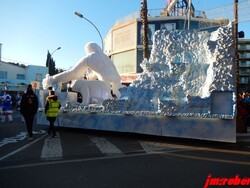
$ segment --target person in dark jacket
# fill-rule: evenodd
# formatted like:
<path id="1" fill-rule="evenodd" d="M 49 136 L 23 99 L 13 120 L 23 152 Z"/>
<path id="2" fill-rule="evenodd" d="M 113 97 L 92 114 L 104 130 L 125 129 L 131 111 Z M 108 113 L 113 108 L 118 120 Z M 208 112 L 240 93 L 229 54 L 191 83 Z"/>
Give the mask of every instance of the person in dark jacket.
<path id="1" fill-rule="evenodd" d="M 56 133 L 54 125 L 54 123 L 58 115 L 58 111 L 61 107 L 61 105 L 58 99 L 58 97 L 53 90 L 51 90 L 48 97 L 46 99 L 45 110 L 45 114 L 50 124 L 49 127 L 48 134 L 50 135 L 52 131 L 52 136 L 55 137 L 56 137 Z"/>
<path id="2" fill-rule="evenodd" d="M 245 113 L 243 117 L 243 119 L 245 123 L 246 128 L 248 125 L 249 127 L 250 117 L 250 91 L 246 91 L 242 100 L 242 105 L 245 111 Z"/>
<path id="3" fill-rule="evenodd" d="M 33 123 L 36 112 L 37 114 L 38 106 L 38 99 L 35 93 L 34 92 L 31 84 L 29 84 L 27 88 L 27 89 L 26 93 L 22 96 L 20 106 L 20 112 L 24 118 L 25 121 L 28 134 L 28 140 L 33 140 Z"/>

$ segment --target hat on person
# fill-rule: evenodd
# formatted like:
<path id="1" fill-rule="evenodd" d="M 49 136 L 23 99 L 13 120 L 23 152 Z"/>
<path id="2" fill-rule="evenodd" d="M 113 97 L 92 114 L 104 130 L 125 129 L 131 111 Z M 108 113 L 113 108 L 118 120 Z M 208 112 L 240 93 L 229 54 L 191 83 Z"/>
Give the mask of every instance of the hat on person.
<path id="1" fill-rule="evenodd" d="M 50 92 L 50 95 L 55 95 L 55 93 L 52 89 Z"/>
<path id="2" fill-rule="evenodd" d="M 32 90 L 32 85 L 30 83 L 27 88 L 27 90 Z"/>

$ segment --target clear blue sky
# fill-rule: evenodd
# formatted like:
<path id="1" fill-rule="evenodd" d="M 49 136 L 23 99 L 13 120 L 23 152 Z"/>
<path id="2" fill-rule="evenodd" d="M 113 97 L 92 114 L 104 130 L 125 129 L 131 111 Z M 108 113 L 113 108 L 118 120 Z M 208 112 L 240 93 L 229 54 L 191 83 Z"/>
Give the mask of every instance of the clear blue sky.
<path id="1" fill-rule="evenodd" d="M 5 61 L 17 62 L 25 64 L 40 65 L 45 66 L 46 59 L 48 50 L 52 53 L 56 48 L 60 47 L 62 48 L 53 54 L 53 58 L 56 62 L 56 68 L 68 68 L 75 64 L 79 59 L 85 55 L 83 47 L 87 42 L 93 41 L 97 43 L 101 46 L 101 42 L 99 36 L 94 27 L 84 20 L 74 15 L 76 11 L 81 13 L 95 24 L 104 38 L 117 19 L 141 9 L 141 0 L 89 0 L 0 0 L 0 43 L 2 43 L 2 60 Z M 218 7 L 224 5 L 233 4 L 234 0 L 191 0 L 196 10 L 205 10 Z M 164 8 L 163 7 L 167 0 L 148 0 L 148 9 Z M 239 30 L 244 29 L 246 38 L 250 39 L 250 22 L 239 24 Z"/>

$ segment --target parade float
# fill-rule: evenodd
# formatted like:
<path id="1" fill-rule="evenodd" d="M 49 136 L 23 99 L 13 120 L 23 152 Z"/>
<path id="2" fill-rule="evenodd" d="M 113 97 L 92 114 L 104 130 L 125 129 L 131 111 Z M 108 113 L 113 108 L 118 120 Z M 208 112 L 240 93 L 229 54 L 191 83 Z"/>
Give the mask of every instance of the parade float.
<path id="1" fill-rule="evenodd" d="M 42 110 L 48 87 L 53 85 L 62 104 L 58 119 L 59 126 L 66 127 L 143 134 L 170 137 L 188 138 L 226 142 L 236 142 L 236 92 L 233 36 L 231 23 L 227 26 L 220 27 L 214 32 L 191 30 L 175 30 L 171 31 L 163 30 L 156 31 L 153 38 L 153 47 L 149 60 L 145 60 L 140 64 L 144 72 L 126 88 L 120 84 L 120 77 L 111 61 L 94 42 L 86 45 L 86 55 L 72 68 L 60 74 L 46 77 L 43 81 L 45 91 L 40 91 L 41 110 L 38 114 L 37 120 L 39 124 L 48 124 Z M 76 92 L 62 92 L 55 87 L 67 81 L 72 81 L 71 86 L 73 91 L 81 93 L 83 102 L 78 104 Z M 91 69 L 98 80 L 85 80 L 81 78 L 87 69 Z M 110 95 L 111 89 L 118 98 L 114 98 Z"/>

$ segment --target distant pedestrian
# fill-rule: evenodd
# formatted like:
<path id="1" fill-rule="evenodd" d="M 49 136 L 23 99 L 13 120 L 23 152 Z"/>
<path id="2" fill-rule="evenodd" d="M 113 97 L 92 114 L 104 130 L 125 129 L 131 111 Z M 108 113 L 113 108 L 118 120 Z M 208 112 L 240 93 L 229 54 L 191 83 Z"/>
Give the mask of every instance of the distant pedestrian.
<path id="1" fill-rule="evenodd" d="M 48 97 L 46 99 L 45 110 L 45 114 L 50 125 L 49 126 L 48 134 L 50 135 L 52 131 L 52 136 L 55 137 L 56 137 L 56 133 L 54 125 L 54 123 L 58 115 L 58 110 L 60 109 L 61 105 L 59 99 L 58 101 L 58 97 L 53 90 L 51 90 Z"/>
<path id="2" fill-rule="evenodd" d="M 12 115 L 11 104 L 12 106 L 11 96 L 7 94 L 5 97 L 5 98 L 2 105 L 3 105 L 2 108 L 2 117 L 1 122 L 5 122 L 6 117 L 8 117 L 9 122 L 11 123 L 13 120 Z"/>
<path id="3" fill-rule="evenodd" d="M 249 126 L 250 118 L 250 91 L 246 91 L 248 92 L 245 92 L 244 98 L 242 100 L 243 107 L 245 108 L 245 117 L 243 118 L 245 122 L 245 126 Z"/>
<path id="4" fill-rule="evenodd" d="M 17 110 L 20 110 L 20 105 L 22 94 L 19 92 L 16 96 L 16 104 Z"/>
<path id="5" fill-rule="evenodd" d="M 5 98 L 2 94 L 0 97 L 0 120 L 2 120 L 3 108 Z"/>
<path id="6" fill-rule="evenodd" d="M 26 93 L 22 95 L 20 106 L 20 112 L 23 116 L 25 121 L 28 134 L 28 140 L 33 140 L 33 123 L 36 112 L 37 114 L 38 106 L 38 99 L 35 93 L 34 92 L 31 84 L 29 84 L 27 88 L 27 89 Z"/>

